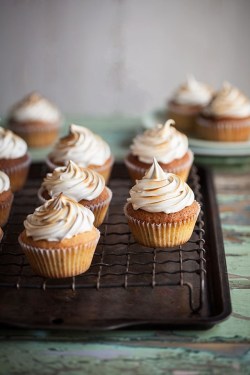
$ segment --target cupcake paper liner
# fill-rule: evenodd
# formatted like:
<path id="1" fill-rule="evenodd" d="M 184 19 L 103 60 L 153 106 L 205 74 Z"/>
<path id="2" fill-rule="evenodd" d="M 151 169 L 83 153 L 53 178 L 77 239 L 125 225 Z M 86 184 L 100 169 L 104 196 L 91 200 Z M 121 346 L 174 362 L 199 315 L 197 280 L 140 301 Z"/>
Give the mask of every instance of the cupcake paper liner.
<path id="1" fill-rule="evenodd" d="M 0 227 L 4 226 L 7 222 L 9 217 L 11 208 L 12 207 L 13 197 L 14 199 L 13 193 L 8 200 L 9 201 L 7 201 L 0 203 Z"/>
<path id="2" fill-rule="evenodd" d="M 187 162 L 180 166 L 173 168 L 167 168 L 167 169 L 163 167 L 161 168 L 166 172 L 173 173 L 179 176 L 184 181 L 186 181 L 188 177 L 189 173 L 190 170 L 193 163 L 193 154 L 189 149 L 188 152 L 190 158 Z M 140 167 L 136 165 L 135 165 L 128 160 L 128 158 L 125 158 L 124 162 L 128 170 L 131 180 L 134 182 L 143 178 L 146 172 L 150 166 L 150 163 L 148 168 Z"/>
<path id="3" fill-rule="evenodd" d="M 94 225 L 95 227 L 99 227 L 103 222 L 105 218 L 110 202 L 112 198 L 112 191 L 107 187 L 105 188 L 108 190 L 109 196 L 106 200 L 97 204 L 93 205 L 87 206 L 93 213 L 95 217 Z"/>
<path id="4" fill-rule="evenodd" d="M 29 154 L 27 154 L 28 158 L 25 161 L 14 166 L 4 168 L 2 166 L 1 170 L 7 174 L 9 176 L 11 188 L 12 192 L 18 191 L 22 188 L 26 181 L 29 170 L 29 167 L 31 162 L 31 158 Z"/>
<path id="5" fill-rule="evenodd" d="M 230 120 L 231 121 L 220 120 L 222 121 L 213 121 L 204 118 L 198 117 L 197 122 L 197 135 L 201 138 L 209 140 L 221 141 L 225 142 L 244 141 L 248 140 L 250 137 L 250 120 L 245 121 L 241 120 L 239 122 Z"/>
<path id="6" fill-rule="evenodd" d="M 49 249 L 37 248 L 24 243 L 19 236 L 19 242 L 34 272 L 41 276 L 51 278 L 64 278 L 78 275 L 88 270 L 91 264 L 93 257 L 100 235 L 100 233 L 97 238 L 84 244 L 85 243 L 72 247 L 57 249 L 53 248 Z"/>
<path id="7" fill-rule="evenodd" d="M 169 223 L 164 223 L 160 224 L 152 223 L 136 219 L 128 215 L 126 208 L 127 204 L 124 209 L 125 215 L 128 220 L 128 224 L 133 235 L 136 241 L 141 244 L 148 247 L 161 247 L 168 248 L 184 244 L 189 240 L 192 235 L 193 231 L 198 215 L 198 214 L 190 216 L 190 218 L 181 221 Z"/>

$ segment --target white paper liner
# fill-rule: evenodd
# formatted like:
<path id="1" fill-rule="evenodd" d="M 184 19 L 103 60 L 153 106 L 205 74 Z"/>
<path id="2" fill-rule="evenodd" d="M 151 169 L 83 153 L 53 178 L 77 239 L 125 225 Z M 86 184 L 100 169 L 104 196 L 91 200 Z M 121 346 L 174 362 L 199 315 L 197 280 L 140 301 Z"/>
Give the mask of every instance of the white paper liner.
<path id="1" fill-rule="evenodd" d="M 10 212 L 12 205 L 14 197 L 12 193 L 11 199 L 9 199 L 7 200 L 9 201 L 0 203 L 0 227 L 4 226 L 7 222 L 10 214 Z"/>
<path id="2" fill-rule="evenodd" d="M 10 122 L 12 123 L 9 124 L 9 128 L 13 131 L 17 133 L 23 134 L 32 133 L 46 133 L 52 131 L 58 130 L 61 126 L 61 124 L 59 123 L 47 123 L 45 122 L 40 125 L 28 124 L 28 122 L 25 122 L 25 127 L 22 127 L 22 125 Z"/>
<path id="3" fill-rule="evenodd" d="M 197 132 L 200 137 L 211 140 L 226 141 L 244 141 L 250 138 L 250 119 L 243 120 L 239 119 L 237 123 L 237 119 L 233 120 L 219 120 L 219 119 L 214 122 L 211 120 L 201 117 L 197 117 Z"/>
<path id="4" fill-rule="evenodd" d="M 13 166 L 4 168 L 2 166 L 1 170 L 7 174 L 10 180 L 11 184 L 11 188 L 12 192 L 14 192 L 20 189 L 21 189 L 25 182 L 28 174 L 28 170 L 29 166 L 31 163 L 31 157 L 29 153 L 27 153 L 28 158 L 24 161 L 23 162 Z M 23 174 L 22 175 L 22 170 L 24 170 L 27 169 L 27 171 Z M 16 182 L 13 185 L 13 180 L 15 177 Z M 17 178 L 16 174 L 20 174 Z"/>
<path id="5" fill-rule="evenodd" d="M 194 158 L 193 153 L 191 150 L 188 150 L 189 160 L 185 163 L 180 166 L 173 168 L 168 168 L 167 171 L 164 167 L 163 170 L 166 172 L 173 173 L 178 175 L 179 174 L 183 171 L 188 170 L 190 169 L 193 163 Z M 132 173 L 134 172 L 140 175 L 141 177 L 142 178 L 145 174 L 148 169 L 149 169 L 150 165 L 150 163 L 148 168 L 140 167 L 136 165 L 135 165 L 128 160 L 128 158 L 127 156 L 124 160 L 124 162 L 129 171 L 130 169 Z"/>
<path id="6" fill-rule="evenodd" d="M 192 235 L 193 231 L 199 212 L 195 215 L 190 216 L 188 219 L 176 222 L 158 224 L 140 220 L 134 218 L 128 214 L 127 210 L 128 202 L 124 208 L 124 213 L 128 220 L 128 224 L 133 235 L 136 241 L 141 244 L 148 247 L 161 247 L 168 248 L 180 245 L 185 243 L 189 240 Z"/>
<path id="7" fill-rule="evenodd" d="M 85 272 L 90 267 L 96 247 L 100 237 L 100 233 L 98 230 L 98 235 L 96 239 L 90 241 L 84 244 L 80 244 L 76 246 L 60 249 L 51 248 L 50 250 L 31 246 L 23 242 L 19 236 L 18 240 L 34 272 L 39 275 L 51 278 L 61 278 L 74 276 Z"/>
<path id="8" fill-rule="evenodd" d="M 216 120 L 216 123 L 208 119 L 202 117 L 198 117 L 197 120 L 197 124 L 202 127 L 210 128 L 215 129 L 213 128 L 217 127 L 221 129 L 236 129 L 244 127 L 250 127 L 250 119 L 247 119 L 243 120 L 239 118 L 239 122 L 237 122 L 237 119 L 233 120 L 227 120 L 229 121 L 221 120 Z"/>

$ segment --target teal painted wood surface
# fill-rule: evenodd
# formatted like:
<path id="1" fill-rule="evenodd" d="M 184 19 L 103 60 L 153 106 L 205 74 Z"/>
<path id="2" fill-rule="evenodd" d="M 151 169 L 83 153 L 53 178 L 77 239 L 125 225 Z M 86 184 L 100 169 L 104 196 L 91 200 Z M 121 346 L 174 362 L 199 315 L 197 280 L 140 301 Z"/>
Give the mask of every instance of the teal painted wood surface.
<path id="1" fill-rule="evenodd" d="M 224 374 L 248 374 L 250 366 L 250 254 L 250 164 L 246 159 L 244 164 L 231 163 L 229 168 L 224 168 L 217 158 L 217 167 L 213 160 L 216 188 L 224 239 L 233 310 L 232 316 L 227 320 L 206 331 L 177 330 L 171 331 L 119 331 L 86 333 L 88 332 L 37 331 L 1 328 L 0 333 L 0 374 L 6 374 L 107 374 L 117 374 L 122 371 L 133 374 L 168 374 L 175 375 Z M 104 135 L 111 145 L 117 159 L 121 159 L 127 151 L 130 140 L 140 129 L 140 122 L 129 119 L 106 119 L 105 121 L 93 119 L 77 119 L 73 122 L 90 125 L 92 120 L 92 129 Z M 44 150 L 33 153 L 34 159 L 40 159 L 44 157 Z M 207 165 L 210 159 L 206 159 Z"/>

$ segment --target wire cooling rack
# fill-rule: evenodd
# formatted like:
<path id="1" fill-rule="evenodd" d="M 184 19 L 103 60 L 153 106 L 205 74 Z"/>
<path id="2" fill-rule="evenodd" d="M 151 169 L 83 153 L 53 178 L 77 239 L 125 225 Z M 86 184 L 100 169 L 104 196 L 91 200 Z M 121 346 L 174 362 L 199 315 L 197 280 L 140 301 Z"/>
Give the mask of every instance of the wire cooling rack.
<path id="1" fill-rule="evenodd" d="M 130 232 L 123 210 L 131 184 L 128 178 L 120 178 L 117 172 L 122 167 L 117 165 L 109 186 L 113 192 L 113 198 L 105 221 L 100 228 L 101 236 L 91 266 L 87 272 L 78 276 L 64 279 L 45 279 L 33 273 L 21 248 L 18 243 L 18 236 L 23 229 L 23 222 L 28 213 L 32 213 L 39 204 L 37 193 L 46 171 L 42 164 L 34 164 L 31 168 L 29 178 L 25 187 L 21 192 L 16 193 L 10 217 L 8 223 L 4 229 L 4 236 L 0 246 L 0 289 L 7 295 L 9 289 L 16 300 L 15 309 L 20 301 L 20 296 L 25 295 L 25 300 L 30 299 L 29 303 L 37 303 L 33 299 L 38 298 L 41 304 L 47 292 L 52 299 L 57 293 L 62 294 L 62 299 L 70 293 L 79 297 L 85 305 L 85 313 L 83 319 L 77 320 L 74 327 L 95 327 L 103 326 L 107 328 L 116 324 L 121 325 L 143 323 L 143 309 L 148 309 L 147 301 L 155 301 L 155 308 L 159 309 L 162 298 L 168 298 L 170 306 L 164 305 L 165 322 L 171 314 L 179 314 L 183 322 L 190 318 L 190 323 L 194 323 L 196 318 L 210 314 L 207 279 L 206 252 L 203 203 L 204 197 L 201 190 L 200 176 L 196 167 L 192 168 L 188 182 L 201 206 L 201 211 L 191 238 L 186 244 L 169 249 L 144 247 L 135 242 Z M 149 313 L 145 312 L 147 322 L 154 323 L 153 315 L 156 311 L 151 308 Z M 2 321 L 10 323 L 18 324 L 18 319 L 15 315 L 12 322 L 6 318 L 8 307 L 3 314 Z M 111 303 L 121 304 L 116 308 L 117 316 L 113 315 L 107 305 Z M 99 309 L 106 312 L 102 313 L 99 321 L 93 312 Z M 63 317 L 49 320 L 64 322 L 68 320 Z M 47 307 L 50 312 L 53 307 L 53 300 Z M 34 323 L 42 326 L 48 322 Z M 26 324 L 24 315 L 21 323 Z M 13 311 L 13 303 L 9 309 Z M 131 307 L 135 313 L 131 315 Z"/>

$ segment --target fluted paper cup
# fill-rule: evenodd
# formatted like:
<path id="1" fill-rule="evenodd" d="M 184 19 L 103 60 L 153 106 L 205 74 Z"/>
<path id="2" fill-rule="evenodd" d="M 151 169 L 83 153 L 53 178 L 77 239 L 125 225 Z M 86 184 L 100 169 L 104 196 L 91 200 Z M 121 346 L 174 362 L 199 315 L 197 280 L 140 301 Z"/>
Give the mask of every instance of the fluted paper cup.
<path id="1" fill-rule="evenodd" d="M 250 119 L 228 120 L 212 120 L 198 116 L 197 121 L 197 135 L 202 139 L 218 141 L 225 142 L 236 142 L 245 141 L 250 139 Z"/>
<path id="2" fill-rule="evenodd" d="M 128 214 L 127 209 L 127 203 L 124 209 L 125 216 L 127 217 L 129 227 L 136 241 L 144 246 L 156 248 L 154 247 L 168 248 L 181 245 L 185 243 L 189 240 L 192 235 L 197 218 L 199 212 L 195 214 L 184 220 L 174 222 L 157 224 L 155 223 L 139 220 L 134 218 Z"/>
<path id="3" fill-rule="evenodd" d="M 7 222 L 9 217 L 10 212 L 13 200 L 14 197 L 12 192 L 9 191 L 9 193 L 7 199 L 0 203 L 0 227 L 4 226 Z"/>
<path id="4" fill-rule="evenodd" d="M 177 167 L 170 168 L 166 168 L 161 163 L 161 166 L 164 171 L 164 172 L 173 173 L 177 175 L 184 181 L 186 181 L 188 177 L 191 167 L 193 163 L 193 153 L 189 150 L 188 149 L 189 159 L 186 163 Z M 128 156 L 127 156 L 124 161 L 125 164 L 128 170 L 130 178 L 134 182 L 137 180 L 141 180 L 145 175 L 147 171 L 151 165 L 147 167 L 141 167 L 136 165 L 129 160 Z"/>
<path id="5" fill-rule="evenodd" d="M 87 271 L 90 267 L 97 244 L 100 236 L 100 232 L 96 230 L 98 232 L 98 236 L 94 239 L 85 243 L 81 243 L 75 246 L 69 247 L 45 249 L 37 247 L 24 243 L 20 235 L 18 240 L 34 272 L 35 273 L 41 276 L 49 278 L 64 278 L 78 275 Z"/>
<path id="6" fill-rule="evenodd" d="M 29 170 L 29 167 L 31 162 L 31 158 L 29 154 L 27 154 L 27 158 L 24 161 L 18 162 L 18 164 L 10 166 L 1 165 L 1 170 L 7 174 L 9 176 L 11 188 L 12 192 L 18 191 L 22 188 L 26 181 Z"/>

